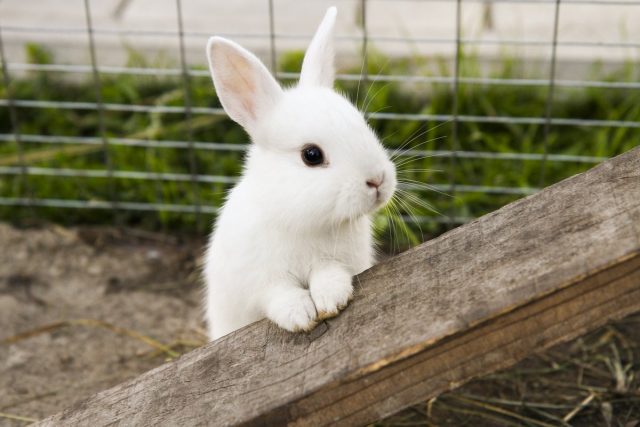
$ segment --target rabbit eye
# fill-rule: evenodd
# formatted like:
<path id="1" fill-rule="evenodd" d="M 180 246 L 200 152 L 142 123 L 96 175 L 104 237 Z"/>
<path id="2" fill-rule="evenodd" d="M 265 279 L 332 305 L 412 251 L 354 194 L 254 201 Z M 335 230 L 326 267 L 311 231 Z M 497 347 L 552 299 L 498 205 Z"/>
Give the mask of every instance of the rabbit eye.
<path id="1" fill-rule="evenodd" d="M 316 145 L 308 145 L 303 148 L 301 153 L 304 163 L 308 166 L 312 167 L 322 165 L 324 162 L 324 155 L 321 149 Z"/>

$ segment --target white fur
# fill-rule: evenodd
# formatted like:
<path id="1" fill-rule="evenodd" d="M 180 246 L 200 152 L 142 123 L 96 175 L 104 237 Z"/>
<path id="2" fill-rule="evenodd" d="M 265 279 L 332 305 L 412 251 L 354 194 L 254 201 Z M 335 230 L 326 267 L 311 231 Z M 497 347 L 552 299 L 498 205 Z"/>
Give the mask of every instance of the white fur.
<path id="1" fill-rule="evenodd" d="M 396 188 L 395 167 L 360 112 L 343 97 L 331 89 L 334 75 L 332 33 L 336 10 L 330 7 L 312 42 L 305 58 L 300 85 L 283 91 L 256 57 L 233 42 L 217 37 L 210 39 L 207 49 L 214 83 L 224 108 L 232 118 L 245 127 L 252 140 L 241 180 L 230 193 L 218 217 L 206 255 L 204 273 L 207 287 L 206 316 L 211 340 L 265 317 L 289 331 L 310 330 L 320 319 L 336 315 L 352 297 L 352 276 L 370 267 L 374 261 L 370 214 L 388 201 Z M 317 144 L 323 150 L 327 164 L 310 168 L 302 161 L 301 150 L 309 143 Z M 383 179 L 378 190 L 367 185 L 367 181 Z"/>
<path id="2" fill-rule="evenodd" d="M 332 36 L 337 12 L 336 7 L 331 7 L 327 12 L 313 39 L 308 48 L 303 61 L 300 80 L 300 85 L 333 87 L 335 77 L 333 40 Z"/>

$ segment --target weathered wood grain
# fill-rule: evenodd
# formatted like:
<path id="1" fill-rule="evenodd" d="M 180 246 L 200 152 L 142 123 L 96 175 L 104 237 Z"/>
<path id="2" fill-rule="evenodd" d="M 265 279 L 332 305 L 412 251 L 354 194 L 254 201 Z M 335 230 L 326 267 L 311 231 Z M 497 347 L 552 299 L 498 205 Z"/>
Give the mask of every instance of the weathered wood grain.
<path id="1" fill-rule="evenodd" d="M 322 324 L 307 336 L 284 333 L 266 321 L 260 321 L 119 386 L 109 389 L 41 422 L 41 425 L 226 425 L 230 424 L 265 425 L 358 425 L 386 416 L 414 403 L 457 386 L 473 378 L 512 365 L 533 352 L 577 336 L 608 321 L 640 310 L 640 149 L 635 149 L 595 168 L 514 203 L 385 262 L 358 276 L 356 300 L 338 317 Z"/>

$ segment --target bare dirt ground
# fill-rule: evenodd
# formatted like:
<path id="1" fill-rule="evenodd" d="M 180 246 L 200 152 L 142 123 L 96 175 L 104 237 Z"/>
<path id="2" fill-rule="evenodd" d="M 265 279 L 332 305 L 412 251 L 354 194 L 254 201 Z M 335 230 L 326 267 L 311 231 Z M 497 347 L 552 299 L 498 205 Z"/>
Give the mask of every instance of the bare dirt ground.
<path id="1" fill-rule="evenodd" d="M 0 223 L 0 412 L 37 420 L 58 411 L 83 397 L 114 385 L 159 365 L 167 359 L 204 342 L 197 261 L 204 242 L 174 238 L 132 230 L 86 228 L 68 229 L 53 226 L 42 229 L 19 230 Z M 0 416 L 0 425 L 25 425 Z"/>
<path id="2" fill-rule="evenodd" d="M 205 241 L 112 227 L 68 229 L 56 226 L 21 230 L 0 223 L 0 426 L 22 426 L 57 412 L 87 396 L 138 375 L 205 342 L 200 303 L 201 288 L 197 263 Z M 534 355 L 512 368 L 477 380 L 455 391 L 415 406 L 374 424 L 381 426 L 593 426 L 640 427 L 640 318 L 638 314 L 540 354 Z"/>

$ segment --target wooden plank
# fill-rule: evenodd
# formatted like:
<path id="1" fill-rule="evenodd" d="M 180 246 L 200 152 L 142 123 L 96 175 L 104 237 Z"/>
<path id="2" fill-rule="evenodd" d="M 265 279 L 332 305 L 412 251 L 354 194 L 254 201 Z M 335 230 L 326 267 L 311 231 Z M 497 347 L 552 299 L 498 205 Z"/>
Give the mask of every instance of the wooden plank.
<path id="1" fill-rule="evenodd" d="M 640 310 L 640 148 L 501 209 L 379 265 L 358 276 L 356 298 L 340 316 L 326 322 L 309 334 L 288 334 L 265 321 L 258 322 L 128 382 L 98 394 L 47 419 L 39 425 L 173 425 L 228 424 L 357 425 L 372 421 L 482 375 L 510 366 L 531 353 L 582 334 L 609 321 Z"/>

